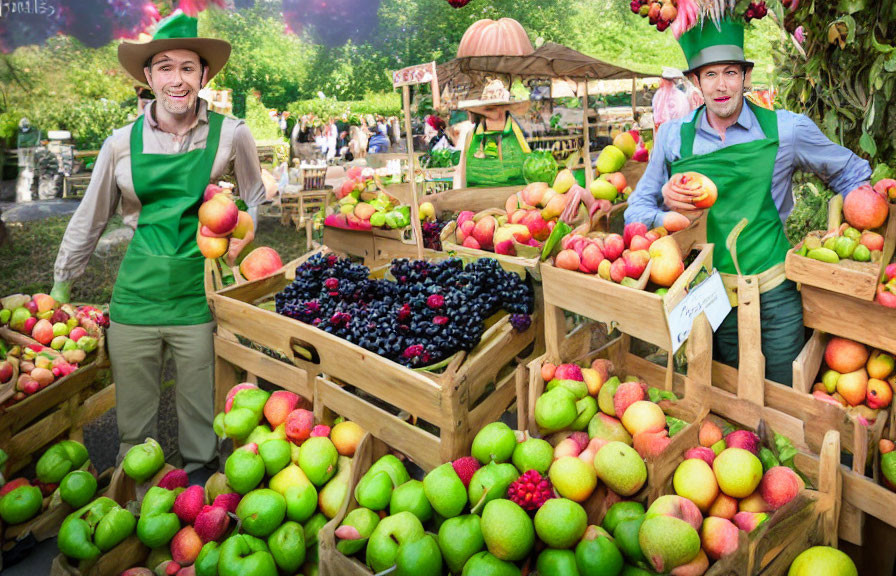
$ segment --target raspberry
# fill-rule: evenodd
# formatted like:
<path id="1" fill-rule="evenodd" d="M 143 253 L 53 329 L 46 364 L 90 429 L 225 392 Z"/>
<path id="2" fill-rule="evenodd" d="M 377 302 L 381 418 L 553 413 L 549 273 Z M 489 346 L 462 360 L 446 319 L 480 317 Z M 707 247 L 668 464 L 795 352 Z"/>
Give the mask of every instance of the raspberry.
<path id="1" fill-rule="evenodd" d="M 412 358 L 421 355 L 424 351 L 423 346 L 419 344 L 415 344 L 407 347 L 403 353 L 404 358 Z"/>
<path id="2" fill-rule="evenodd" d="M 397 318 L 399 322 L 404 322 L 410 318 L 411 314 L 411 309 L 409 304 L 405 303 L 401 308 L 398 313 Z"/>
<path id="3" fill-rule="evenodd" d="M 449 318 L 446 316 L 435 316 L 433 319 L 433 323 L 440 326 L 447 324 L 449 322 Z"/>
<path id="4" fill-rule="evenodd" d="M 445 298 L 440 294 L 433 294 L 428 297 L 426 302 L 428 307 L 435 310 L 443 307 Z"/>
<path id="5" fill-rule="evenodd" d="M 539 509 L 547 500 L 555 497 L 554 491 L 550 481 L 536 470 L 528 470 L 508 487 L 507 494 L 508 499 L 509 499 L 523 508 L 530 511 Z"/>
<path id="6" fill-rule="evenodd" d="M 473 475 L 481 466 L 480 462 L 473 456 L 465 456 L 452 462 L 452 466 L 465 487 L 469 487 L 469 484 Z"/>
<path id="7" fill-rule="evenodd" d="M 327 290 L 334 291 L 338 290 L 339 284 L 339 279 L 330 277 L 324 283 L 324 285 Z"/>

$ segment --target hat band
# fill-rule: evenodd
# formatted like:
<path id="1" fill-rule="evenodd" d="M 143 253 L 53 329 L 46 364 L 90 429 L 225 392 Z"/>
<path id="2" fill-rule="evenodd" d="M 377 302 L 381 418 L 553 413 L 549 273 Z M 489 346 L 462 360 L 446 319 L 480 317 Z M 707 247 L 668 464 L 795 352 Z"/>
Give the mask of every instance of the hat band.
<path id="1" fill-rule="evenodd" d="M 738 62 L 750 65 L 753 64 L 746 61 L 743 50 L 740 46 L 730 44 L 726 45 L 719 45 L 709 46 L 701 50 L 690 59 L 688 63 L 691 71 L 706 65 L 718 63 L 733 62 Z"/>

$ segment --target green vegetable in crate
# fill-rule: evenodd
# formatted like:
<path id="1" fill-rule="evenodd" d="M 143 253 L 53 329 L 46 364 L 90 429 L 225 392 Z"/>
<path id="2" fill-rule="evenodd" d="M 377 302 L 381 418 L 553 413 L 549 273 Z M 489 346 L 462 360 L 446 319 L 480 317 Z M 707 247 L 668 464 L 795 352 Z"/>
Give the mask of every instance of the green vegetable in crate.
<path id="1" fill-rule="evenodd" d="M 544 182 L 549 185 L 553 184 L 555 178 L 558 172 L 558 165 L 552 154 L 549 150 L 536 150 L 527 156 L 523 164 L 523 176 L 527 183 L 538 182 Z"/>
<path id="2" fill-rule="evenodd" d="M 137 536 L 147 547 L 154 548 L 168 544 L 180 528 L 180 522 L 176 514 L 171 511 L 178 492 L 155 486 L 147 492 L 141 505 L 140 519 L 137 523 Z"/>
<path id="3" fill-rule="evenodd" d="M 58 545 L 61 552 L 70 558 L 78 560 L 92 560 L 114 547 L 133 533 L 136 520 L 129 511 L 120 507 L 112 498 L 100 497 L 67 517 L 60 528 L 58 536 Z"/>
<path id="4" fill-rule="evenodd" d="M 126 453 L 123 463 L 124 472 L 131 478 L 140 483 L 144 482 L 149 479 L 159 471 L 164 466 L 164 454 L 162 449 L 158 442 L 151 438 L 147 438 L 143 444 L 134 446 Z"/>
<path id="5" fill-rule="evenodd" d="M 29 520 L 36 516 L 41 510 L 43 500 L 39 487 L 24 485 L 16 488 L 9 492 L 0 499 L 0 519 L 7 524 L 18 524 Z"/>
<path id="6" fill-rule="evenodd" d="M 48 484 L 58 483 L 71 471 L 82 467 L 87 461 L 89 456 L 85 447 L 77 441 L 64 440 L 51 447 L 41 456 L 36 466 L 36 474 L 39 481 Z"/>

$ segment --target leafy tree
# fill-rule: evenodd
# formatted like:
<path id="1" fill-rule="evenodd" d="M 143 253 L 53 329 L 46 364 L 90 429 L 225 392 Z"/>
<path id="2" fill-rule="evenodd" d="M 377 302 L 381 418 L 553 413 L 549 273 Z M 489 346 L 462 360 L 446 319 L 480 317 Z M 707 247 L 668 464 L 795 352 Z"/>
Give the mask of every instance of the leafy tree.
<path id="1" fill-rule="evenodd" d="M 896 1 L 842 0 L 837 3 L 802 2 L 796 12 L 787 16 L 785 26 L 790 32 L 801 26 L 806 41 L 799 47 L 788 35 L 776 46 L 775 61 L 780 77 L 780 98 L 787 108 L 804 111 L 813 118 L 827 136 L 867 158 L 874 164 L 885 163 L 896 169 L 896 99 L 896 47 L 892 44 L 896 33 Z"/>

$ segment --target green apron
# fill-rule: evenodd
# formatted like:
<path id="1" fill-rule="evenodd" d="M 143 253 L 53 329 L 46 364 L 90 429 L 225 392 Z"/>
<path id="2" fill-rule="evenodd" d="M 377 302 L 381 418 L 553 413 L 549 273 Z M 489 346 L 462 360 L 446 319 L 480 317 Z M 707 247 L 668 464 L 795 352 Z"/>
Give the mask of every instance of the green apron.
<path id="1" fill-rule="evenodd" d="M 731 146 L 703 155 L 693 155 L 693 145 L 697 123 L 704 109 L 700 108 L 691 122 L 683 124 L 681 130 L 681 159 L 671 164 L 670 172 L 674 174 L 689 171 L 696 171 L 709 177 L 718 187 L 718 198 L 707 217 L 707 240 L 714 244 L 713 262 L 722 273 L 736 274 L 732 257 L 725 244 L 729 232 L 745 217 L 749 222 L 737 239 L 737 258 L 742 273 L 746 275 L 759 274 L 783 263 L 790 246 L 771 194 L 772 177 L 778 149 L 777 113 L 748 103 L 767 138 Z M 760 296 L 761 347 L 766 360 L 766 379 L 792 386 L 792 362 L 801 351 L 805 339 L 800 296 L 794 283 L 787 281 Z M 736 367 L 739 360 L 737 310 L 732 310 L 716 331 L 714 337 L 714 358 Z"/>
<path id="2" fill-rule="evenodd" d="M 522 133 L 512 118 L 508 117 L 503 131 L 484 131 L 482 124 L 477 125 L 474 130 L 466 156 L 466 179 L 467 187 L 495 187 L 519 185 L 524 186 L 526 182 L 523 176 L 523 164 L 530 151 Z"/>
<path id="3" fill-rule="evenodd" d="M 777 116 L 775 112 L 756 106 L 745 100 L 757 118 L 766 138 L 723 148 L 707 154 L 693 155 L 693 145 L 697 123 L 705 107 L 699 108 L 692 122 L 684 123 L 681 128 L 681 159 L 671 163 L 670 174 L 694 171 L 706 175 L 717 185 L 718 197 L 707 218 L 707 241 L 714 244 L 713 261 L 720 272 L 731 274 L 736 273 L 731 255 L 725 245 L 729 232 L 745 217 L 749 223 L 739 236 L 737 242 L 738 263 L 744 275 L 758 274 L 784 262 L 790 246 L 771 194 L 772 179 L 778 148 Z"/>
<path id="4" fill-rule="evenodd" d="M 194 325 L 212 321 L 204 289 L 204 259 L 195 240 L 198 224 L 198 211 L 204 191 L 209 181 L 218 146 L 223 116 L 210 111 L 208 115 L 209 133 L 205 148 L 178 154 L 143 154 L 143 115 L 133 125 L 130 139 L 131 165 L 134 187 L 142 206 L 136 231 L 119 270 L 110 305 L 110 320 L 121 324 L 136 325 Z"/>

